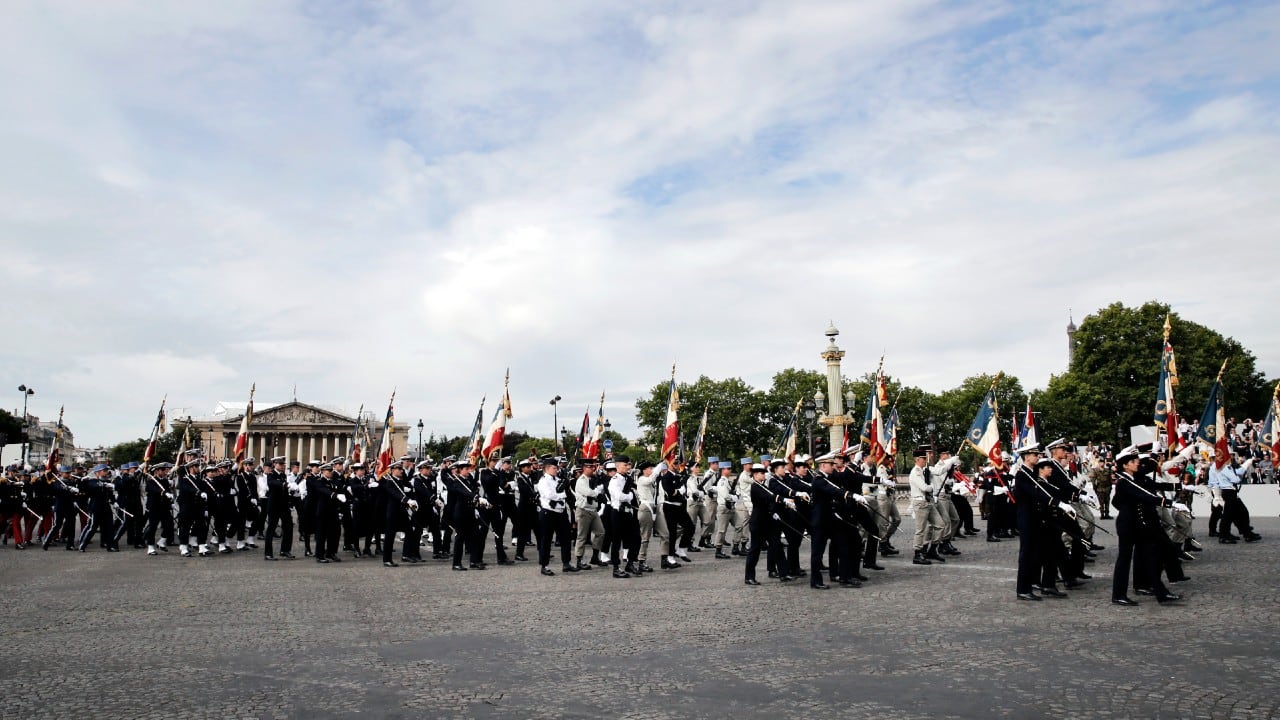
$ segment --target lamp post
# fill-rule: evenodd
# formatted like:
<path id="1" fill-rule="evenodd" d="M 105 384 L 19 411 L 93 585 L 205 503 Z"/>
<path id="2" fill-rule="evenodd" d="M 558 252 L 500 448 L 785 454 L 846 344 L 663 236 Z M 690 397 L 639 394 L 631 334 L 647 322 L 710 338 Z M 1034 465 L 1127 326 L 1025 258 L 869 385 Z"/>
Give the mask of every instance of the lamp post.
<path id="1" fill-rule="evenodd" d="M 421 461 L 424 456 L 424 443 L 423 439 L 424 423 L 422 419 L 419 419 L 417 426 L 419 433 L 419 445 L 418 460 Z"/>
<path id="2" fill-rule="evenodd" d="M 804 414 L 806 421 L 806 426 L 808 446 L 808 454 L 812 457 L 813 451 L 813 434 L 812 436 L 813 421 L 816 415 L 817 401 L 817 397 L 805 400 L 803 406 Z"/>
<path id="3" fill-rule="evenodd" d="M 29 439 L 27 430 L 28 426 L 27 412 L 28 406 L 28 397 L 35 394 L 34 389 L 29 387 L 22 383 L 18 389 L 23 396 L 22 427 L 23 425 L 23 439 L 21 451 L 21 461 L 24 468 L 27 462 L 29 445 Z"/>
<path id="4" fill-rule="evenodd" d="M 563 398 L 557 394 L 548 403 L 553 406 L 553 437 L 555 441 L 555 453 L 560 454 L 562 447 L 562 435 L 556 435 L 556 428 L 560 427 L 558 421 L 558 402 Z"/>
<path id="5" fill-rule="evenodd" d="M 930 449 L 936 453 L 936 442 L 935 438 L 936 424 L 935 418 L 931 416 L 927 421 L 926 429 L 929 435 Z"/>

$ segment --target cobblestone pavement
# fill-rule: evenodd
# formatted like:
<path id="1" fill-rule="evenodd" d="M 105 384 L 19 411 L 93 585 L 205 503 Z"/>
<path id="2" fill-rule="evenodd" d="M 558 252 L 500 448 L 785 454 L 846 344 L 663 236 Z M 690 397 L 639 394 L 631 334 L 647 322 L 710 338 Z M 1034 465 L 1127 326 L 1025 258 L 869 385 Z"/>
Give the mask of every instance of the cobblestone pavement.
<path id="1" fill-rule="evenodd" d="M 758 589 L 743 586 L 741 560 L 718 561 L 704 551 L 682 570 L 617 581 L 602 570 L 543 579 L 532 564 L 456 573 L 443 560 L 388 570 L 373 558 L 323 566 L 304 559 L 265 564 L 256 551 L 204 559 L 120 553 L 0 549 L 6 659 L 0 672 L 0 716 L 17 718 L 380 717 L 680 718 L 685 717 L 1077 717 L 1262 718 L 1280 715 L 1279 588 L 1280 519 L 1257 518 L 1264 542 L 1224 546 L 1203 537 L 1206 549 L 1177 589 L 1187 599 L 1178 606 L 1159 606 L 1148 597 L 1135 609 L 1108 603 L 1114 538 L 1105 536 L 1092 583 L 1063 600 L 1016 602 L 1013 586 L 1017 541 L 958 543 L 964 556 L 940 566 L 918 567 L 899 556 L 861 588 L 812 591 L 803 580 L 786 586 L 765 579 Z M 899 547 L 909 543 L 910 520 L 897 536 Z"/>

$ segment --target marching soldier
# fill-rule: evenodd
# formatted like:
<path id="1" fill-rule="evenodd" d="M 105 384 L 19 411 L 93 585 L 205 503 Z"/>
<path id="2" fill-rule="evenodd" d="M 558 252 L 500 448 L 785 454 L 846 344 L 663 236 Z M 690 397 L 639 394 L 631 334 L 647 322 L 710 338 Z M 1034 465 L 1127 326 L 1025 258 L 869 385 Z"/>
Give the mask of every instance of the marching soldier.
<path id="1" fill-rule="evenodd" d="M 317 563 L 324 564 L 341 561 L 337 555 L 342 511 L 347 499 L 341 488 L 332 463 L 319 464 L 319 474 L 312 474 L 307 480 L 307 497 L 314 500 L 315 555 Z"/>
<path id="2" fill-rule="evenodd" d="M 1136 552 L 1140 553 L 1145 561 L 1134 565 L 1136 586 L 1140 581 L 1143 590 L 1155 595 L 1160 604 L 1181 600 L 1180 596 L 1171 593 L 1160 580 L 1159 542 L 1167 542 L 1161 530 L 1156 508 L 1165 502 L 1154 490 L 1153 484 L 1149 487 L 1137 477 L 1141 459 L 1139 451 L 1132 446 L 1117 453 L 1113 505 L 1117 509 L 1116 530 L 1119 546 L 1113 577 L 1112 603 L 1123 606 L 1132 606 L 1138 604 L 1128 597 L 1130 566 Z"/>
<path id="3" fill-rule="evenodd" d="M 766 544 L 768 548 L 768 564 L 778 568 L 786 568 L 786 561 L 781 550 L 779 519 L 781 510 L 788 509 L 794 512 L 795 504 L 793 500 L 785 498 L 770 488 L 766 469 L 763 464 L 753 463 L 750 468 L 752 479 L 750 490 L 752 508 L 750 522 L 750 543 L 745 562 L 745 584 L 751 586 L 761 585 L 756 578 L 756 569 L 762 549 Z M 784 572 L 778 575 L 781 582 L 789 582 L 794 578 Z"/>
<path id="4" fill-rule="evenodd" d="M 163 462 L 150 466 L 151 473 L 139 473 L 146 478 L 146 524 L 143 531 L 143 540 L 147 548 L 147 556 L 157 556 L 157 551 L 168 552 L 168 544 L 175 541 L 174 531 L 173 504 L 175 497 L 169 475 L 172 463 Z M 161 529 L 157 540 L 157 528 Z"/>
<path id="5" fill-rule="evenodd" d="M 109 552 L 118 552 L 119 548 L 115 543 L 115 526 L 113 514 L 114 496 L 114 484 L 111 479 L 110 468 L 106 463 L 100 463 L 91 469 L 92 476 L 84 484 L 85 491 L 90 500 L 92 509 L 90 518 L 79 539 L 78 548 L 81 552 L 86 552 L 88 544 L 100 529 L 102 535 L 101 545 Z"/>
<path id="6" fill-rule="evenodd" d="M 915 525 L 915 531 L 913 565 L 931 565 L 932 561 L 945 562 L 936 549 L 943 529 L 943 521 L 938 512 L 934 497 L 935 487 L 931 480 L 930 472 L 927 467 L 929 452 L 928 447 L 920 446 L 913 453 L 915 463 L 909 477 L 911 502 Z"/>
<path id="7" fill-rule="evenodd" d="M 669 466 L 664 463 L 659 466 L 657 483 L 663 494 L 662 501 L 662 511 L 669 535 L 667 539 L 666 551 L 661 564 L 662 569 L 674 569 L 680 567 L 677 558 L 687 563 L 692 561 L 688 556 L 688 550 L 692 545 L 693 523 L 687 512 L 688 488 L 683 457 L 676 457 Z"/>
<path id="8" fill-rule="evenodd" d="M 636 518 L 636 510 L 639 503 L 636 494 L 635 480 L 631 472 L 630 458 L 619 454 L 614 461 L 605 463 L 605 470 L 609 478 L 608 494 L 611 519 L 611 542 L 608 551 L 615 578 L 624 579 L 641 574 L 634 561 L 639 549 L 639 530 Z"/>
<path id="9" fill-rule="evenodd" d="M 267 491 L 265 499 L 265 508 L 267 519 L 265 531 L 264 560 L 275 562 L 276 558 L 273 552 L 273 544 L 277 528 L 281 528 L 280 557 L 293 559 L 291 550 L 294 532 L 294 526 L 291 509 L 292 505 L 291 498 L 293 489 L 285 471 L 285 457 L 274 457 L 272 461 L 272 469 L 267 474 L 266 479 Z"/>
<path id="10" fill-rule="evenodd" d="M 690 474 L 687 510 L 694 525 L 696 534 L 698 524 L 702 523 L 698 542 L 689 549 L 694 552 L 700 552 L 701 548 L 712 548 L 711 540 L 715 527 L 716 486 L 719 474 L 719 458 L 713 456 L 707 458 L 708 468 L 705 473 L 699 474 L 695 472 Z"/>
<path id="11" fill-rule="evenodd" d="M 202 558 L 210 553 L 207 546 L 208 530 L 208 492 L 202 479 L 197 480 L 197 473 L 203 473 L 200 460 L 188 460 L 178 472 L 177 483 L 179 507 L 177 530 L 180 554 L 184 557 L 190 557 L 192 547 L 198 547 L 198 553 Z M 213 472 L 211 467 L 206 472 Z"/>
<path id="12" fill-rule="evenodd" d="M 603 565 L 600 556 L 603 541 L 604 527 L 600 517 L 601 501 L 607 479 L 603 475 L 597 473 L 598 461 L 593 458 L 581 458 L 581 472 L 574 485 L 574 494 L 577 499 L 576 510 L 577 540 L 573 555 L 576 559 L 576 567 L 580 570 L 590 570 L 592 565 Z M 584 563 L 583 558 L 588 541 L 592 548 L 593 554 L 589 565 Z"/>
<path id="13" fill-rule="evenodd" d="M 749 515 L 749 501 L 745 502 L 740 498 L 747 493 L 748 485 L 741 483 L 740 476 L 733 474 L 731 461 L 718 461 L 719 478 L 717 482 L 715 500 L 716 507 L 715 558 L 720 559 L 729 559 L 740 554 L 740 547 L 744 538 L 744 531 Z M 724 551 L 727 534 L 731 527 L 733 531 L 732 553 L 727 555 Z"/>
<path id="14" fill-rule="evenodd" d="M 263 530 L 260 508 L 261 502 L 258 491 L 258 479 L 255 459 L 249 456 L 241 465 L 239 470 L 234 476 L 234 495 L 236 503 L 236 550 L 256 549 L 256 538 Z M 246 538 L 246 528 L 249 533 Z"/>
<path id="15" fill-rule="evenodd" d="M 126 545 L 139 549 L 143 548 L 143 494 L 142 477 L 137 470 L 141 464 L 135 462 L 129 462 L 121 465 L 120 475 L 115 484 L 122 516 L 121 526 L 117 529 L 115 539 L 117 544 L 121 534 L 125 539 Z"/>
<path id="16" fill-rule="evenodd" d="M 567 508 L 566 480 L 559 477 L 559 461 L 553 456 L 545 456 L 541 459 L 543 470 L 543 474 L 536 487 L 538 491 L 540 532 L 538 539 L 539 543 L 539 562 L 541 575 L 554 576 L 555 572 L 549 569 L 552 541 L 553 536 L 559 540 L 561 557 L 564 572 L 578 572 L 577 567 L 571 564 L 571 546 Z"/>
<path id="17" fill-rule="evenodd" d="M 393 561 L 393 547 L 396 534 L 402 527 L 406 531 L 406 544 L 409 539 L 408 527 L 414 511 L 418 508 L 418 503 L 413 494 L 412 481 L 405 477 L 403 464 L 394 464 L 380 481 L 376 481 L 383 491 L 385 513 L 382 544 L 382 556 L 384 567 L 393 568 L 399 565 Z"/>
<path id="18" fill-rule="evenodd" d="M 641 572 L 652 572 L 653 568 L 647 564 L 647 554 L 652 536 L 657 532 L 660 544 L 665 540 L 665 534 L 659 528 L 658 523 L 661 517 L 657 502 L 658 492 L 657 480 L 654 474 L 655 464 L 650 461 L 642 461 L 638 466 L 638 475 L 636 479 L 636 493 L 640 504 L 637 510 L 637 521 L 640 532 L 640 542 L 638 560 L 638 567 Z"/>
<path id="19" fill-rule="evenodd" d="M 536 488 L 536 480 L 531 476 L 533 460 L 528 457 L 519 461 L 515 478 L 515 511 L 512 517 L 512 532 L 516 543 L 515 560 L 524 562 L 529 559 L 523 555 L 531 539 L 536 537 L 538 531 L 538 498 Z M 538 546 L 535 539 L 535 552 Z"/>
<path id="20" fill-rule="evenodd" d="M 511 458 L 504 457 L 500 459 L 490 458 L 488 466 L 480 471 L 479 481 L 483 496 L 489 505 L 480 510 L 481 536 L 478 541 L 482 547 L 486 538 L 490 533 L 494 538 L 497 565 L 515 565 L 514 561 L 508 559 L 503 542 L 506 530 L 507 518 L 506 508 L 510 497 L 510 485 L 512 481 Z"/>
<path id="21" fill-rule="evenodd" d="M 455 534 L 452 557 L 453 561 L 452 570 L 464 571 L 469 568 L 462 565 L 463 554 L 465 549 L 470 557 L 469 569 L 486 570 L 488 566 L 483 562 L 484 532 L 481 526 L 480 511 L 489 508 L 489 502 L 483 496 L 479 483 L 472 475 L 473 464 L 468 458 L 461 458 L 453 463 L 453 471 L 448 481 L 449 500 L 452 506 L 451 523 Z"/>

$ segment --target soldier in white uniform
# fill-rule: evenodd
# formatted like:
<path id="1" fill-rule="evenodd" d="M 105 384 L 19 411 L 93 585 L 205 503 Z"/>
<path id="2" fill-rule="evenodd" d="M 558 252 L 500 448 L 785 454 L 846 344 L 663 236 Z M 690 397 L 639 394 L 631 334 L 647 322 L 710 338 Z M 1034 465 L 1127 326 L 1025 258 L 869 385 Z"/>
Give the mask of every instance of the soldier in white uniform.
<path id="1" fill-rule="evenodd" d="M 937 552 L 936 545 L 939 541 L 944 522 L 938 512 L 935 500 L 935 487 L 927 473 L 928 447 L 919 447 L 914 452 L 914 464 L 909 479 L 911 504 L 915 525 L 913 564 L 928 565 L 933 561 L 946 562 Z"/>

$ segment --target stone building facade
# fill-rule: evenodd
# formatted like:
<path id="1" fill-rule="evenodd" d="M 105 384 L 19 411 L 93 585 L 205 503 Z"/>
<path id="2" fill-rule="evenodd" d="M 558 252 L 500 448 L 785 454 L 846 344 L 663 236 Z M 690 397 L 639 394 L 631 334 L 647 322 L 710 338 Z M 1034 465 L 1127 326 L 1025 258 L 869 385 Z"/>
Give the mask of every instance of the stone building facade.
<path id="1" fill-rule="evenodd" d="M 294 400 L 287 403 L 255 411 L 250 428 L 248 455 L 258 459 L 280 456 L 306 464 L 313 459 L 324 461 L 336 457 L 350 455 L 356 418 Z M 200 448 L 214 458 L 232 458 L 243 411 L 219 417 L 192 420 L 193 437 L 198 433 Z M 408 424 L 395 423 L 393 427 L 393 449 L 397 457 L 408 449 Z M 366 459 L 376 451 L 381 438 L 381 418 L 369 421 L 369 436 L 374 448 L 365 448 L 363 454 Z"/>

